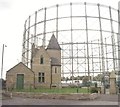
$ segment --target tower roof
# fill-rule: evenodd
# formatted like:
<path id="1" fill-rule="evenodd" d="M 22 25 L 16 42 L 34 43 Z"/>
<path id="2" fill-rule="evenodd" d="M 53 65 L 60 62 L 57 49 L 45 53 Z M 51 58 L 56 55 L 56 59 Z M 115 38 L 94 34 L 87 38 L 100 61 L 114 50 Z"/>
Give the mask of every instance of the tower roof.
<path id="1" fill-rule="evenodd" d="M 48 49 L 61 50 L 60 45 L 59 45 L 57 40 L 54 35 L 55 34 L 53 34 L 49 42 L 47 49 Z"/>

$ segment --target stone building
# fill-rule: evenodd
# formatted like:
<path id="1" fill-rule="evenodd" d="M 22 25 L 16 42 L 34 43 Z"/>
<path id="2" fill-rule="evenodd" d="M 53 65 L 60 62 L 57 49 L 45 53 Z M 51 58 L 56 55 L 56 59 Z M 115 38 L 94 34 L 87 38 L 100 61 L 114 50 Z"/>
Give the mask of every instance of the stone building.
<path id="1" fill-rule="evenodd" d="M 6 78 L 6 87 L 11 90 L 11 89 L 15 88 L 19 89 L 23 89 L 24 87 L 27 88 L 32 87 L 34 84 L 34 72 L 26 66 L 21 62 L 19 63 L 9 70 L 7 71 Z"/>
<path id="2" fill-rule="evenodd" d="M 54 33 L 51 38 L 47 47 L 48 48 L 46 48 L 42 46 L 36 47 L 33 43 L 32 46 L 31 65 L 31 69 L 30 69 L 21 62 L 15 66 L 11 69 L 7 71 L 6 75 L 6 79 L 7 87 L 19 88 L 23 88 L 36 87 L 36 88 L 41 87 L 51 88 L 52 87 L 61 87 L 61 49 L 56 38 L 55 39 Z M 20 85 L 22 86 L 19 86 Z"/>

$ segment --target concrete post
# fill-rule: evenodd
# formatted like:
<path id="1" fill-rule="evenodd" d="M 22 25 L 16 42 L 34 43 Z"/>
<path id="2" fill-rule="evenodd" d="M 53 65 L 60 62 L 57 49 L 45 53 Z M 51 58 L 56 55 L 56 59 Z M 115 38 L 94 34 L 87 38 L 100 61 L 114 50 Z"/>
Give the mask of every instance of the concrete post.
<path id="1" fill-rule="evenodd" d="M 117 93 L 116 90 L 116 76 L 114 71 L 112 71 L 110 75 L 110 94 L 116 94 Z"/>

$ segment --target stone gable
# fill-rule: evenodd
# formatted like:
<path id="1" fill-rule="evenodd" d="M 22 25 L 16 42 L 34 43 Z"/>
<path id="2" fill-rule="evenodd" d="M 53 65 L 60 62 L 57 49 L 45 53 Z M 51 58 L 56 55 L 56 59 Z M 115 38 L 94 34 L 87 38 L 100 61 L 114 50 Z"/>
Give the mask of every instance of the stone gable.
<path id="1" fill-rule="evenodd" d="M 11 89 L 12 88 L 16 88 L 17 78 L 17 74 L 23 74 L 24 76 L 24 88 L 34 87 L 34 72 L 26 66 L 21 62 L 19 63 L 9 70 L 7 71 L 6 76 L 6 84 L 7 88 Z"/>

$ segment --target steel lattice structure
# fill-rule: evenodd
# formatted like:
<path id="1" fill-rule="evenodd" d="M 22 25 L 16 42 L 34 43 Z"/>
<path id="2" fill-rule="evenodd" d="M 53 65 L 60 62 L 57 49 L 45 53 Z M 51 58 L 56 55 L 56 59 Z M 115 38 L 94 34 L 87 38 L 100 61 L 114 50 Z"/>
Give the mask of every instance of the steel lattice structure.
<path id="1" fill-rule="evenodd" d="M 107 72 L 112 71 L 112 70 L 117 71 L 119 70 L 120 60 L 119 56 L 120 52 L 119 53 L 118 49 L 120 50 L 119 36 L 118 29 L 118 24 L 119 24 L 118 20 L 119 10 L 117 9 L 112 8 L 112 7 L 99 4 L 88 3 L 84 2 L 86 3 L 76 3 L 62 4 L 49 7 L 42 8 L 31 15 L 29 17 L 25 22 L 24 29 L 23 41 L 22 62 L 28 66 L 30 67 L 31 61 L 31 44 L 34 43 L 36 47 L 42 45 L 46 47 L 47 46 L 51 36 L 54 33 L 62 49 L 62 54 L 61 59 L 62 57 L 62 76 L 69 76 L 67 77 L 82 75 L 93 76 L 100 73 L 103 73 L 107 75 Z"/>

